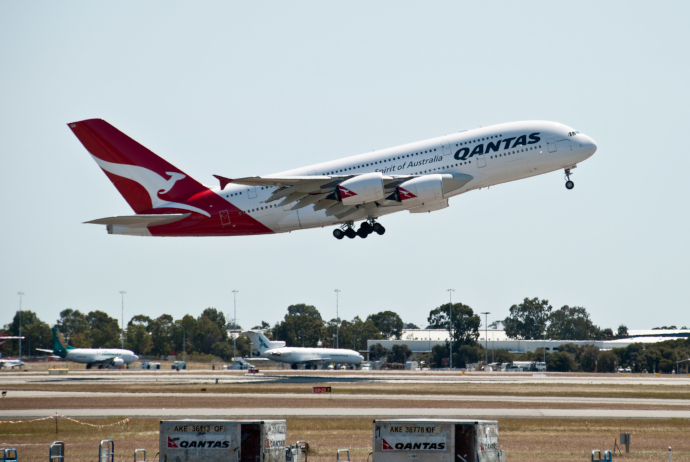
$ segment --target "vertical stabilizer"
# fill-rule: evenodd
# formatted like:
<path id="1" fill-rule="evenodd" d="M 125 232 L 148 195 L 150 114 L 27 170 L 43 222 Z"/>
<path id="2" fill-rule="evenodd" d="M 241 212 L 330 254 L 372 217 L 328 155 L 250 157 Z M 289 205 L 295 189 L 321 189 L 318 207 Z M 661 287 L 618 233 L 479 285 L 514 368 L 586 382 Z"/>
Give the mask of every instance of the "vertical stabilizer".
<path id="1" fill-rule="evenodd" d="M 73 349 L 73 347 L 68 346 L 64 339 L 63 335 L 58 331 L 57 327 L 52 327 L 53 341 L 53 353 L 58 356 L 64 358 L 69 350 Z"/>
<path id="2" fill-rule="evenodd" d="M 285 342 L 281 341 L 270 341 L 262 332 L 250 330 L 242 332 L 250 339 L 256 350 L 257 350 L 261 353 L 269 349 L 276 348 L 280 348 L 285 346 Z"/>

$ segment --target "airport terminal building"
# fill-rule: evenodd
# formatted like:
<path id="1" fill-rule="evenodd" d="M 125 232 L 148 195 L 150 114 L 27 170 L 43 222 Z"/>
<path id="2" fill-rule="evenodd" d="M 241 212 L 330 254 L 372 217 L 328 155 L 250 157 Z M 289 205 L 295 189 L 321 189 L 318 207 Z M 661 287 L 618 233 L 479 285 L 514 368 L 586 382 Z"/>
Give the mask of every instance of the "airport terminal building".
<path id="1" fill-rule="evenodd" d="M 509 351 L 516 354 L 521 354 L 543 348 L 547 351 L 554 351 L 561 345 L 571 343 L 579 345 L 594 345 L 603 350 L 607 350 L 615 348 L 623 348 L 634 343 L 655 343 L 668 340 L 690 338 L 690 329 L 677 329 L 629 330 L 626 338 L 610 340 L 575 341 L 571 340 L 520 340 L 508 338 L 503 330 L 490 329 L 479 331 L 478 343 L 490 349 L 500 349 Z M 400 345 L 404 344 L 415 353 L 427 353 L 436 345 L 445 345 L 449 338 L 449 331 L 442 329 L 412 329 L 404 330 L 400 340 L 395 339 L 383 340 L 367 340 L 367 351 L 375 344 L 380 343 L 383 347 L 390 349 L 395 345 Z"/>

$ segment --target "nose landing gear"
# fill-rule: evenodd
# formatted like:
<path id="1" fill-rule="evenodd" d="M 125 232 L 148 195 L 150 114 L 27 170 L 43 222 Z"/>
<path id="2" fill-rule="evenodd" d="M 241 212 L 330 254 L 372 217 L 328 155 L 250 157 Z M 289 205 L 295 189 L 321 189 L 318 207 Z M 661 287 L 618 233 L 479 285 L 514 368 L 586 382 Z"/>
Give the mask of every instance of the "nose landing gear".
<path id="1" fill-rule="evenodd" d="M 351 239 L 355 238 L 357 236 L 364 239 L 369 235 L 375 232 L 380 235 L 385 234 L 385 228 L 379 223 L 372 218 L 371 218 L 361 224 L 359 229 L 356 232 L 353 227 L 354 223 L 353 222 L 349 222 L 334 230 L 332 235 L 339 240 L 346 236 Z"/>
<path id="2" fill-rule="evenodd" d="M 574 182 L 570 180 L 571 170 L 571 168 L 568 168 L 564 169 L 564 170 L 567 180 L 565 184 L 566 189 L 571 190 L 574 188 Z"/>

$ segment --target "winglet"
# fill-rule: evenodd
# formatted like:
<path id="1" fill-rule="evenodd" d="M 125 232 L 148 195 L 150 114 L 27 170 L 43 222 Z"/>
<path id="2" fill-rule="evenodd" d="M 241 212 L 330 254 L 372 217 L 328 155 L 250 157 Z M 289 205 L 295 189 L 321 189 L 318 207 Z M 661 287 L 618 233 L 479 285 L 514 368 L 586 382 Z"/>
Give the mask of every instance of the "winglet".
<path id="1" fill-rule="evenodd" d="M 220 184 L 221 190 L 224 190 L 225 186 L 226 186 L 234 180 L 230 179 L 217 175 L 212 175 L 219 180 Z"/>

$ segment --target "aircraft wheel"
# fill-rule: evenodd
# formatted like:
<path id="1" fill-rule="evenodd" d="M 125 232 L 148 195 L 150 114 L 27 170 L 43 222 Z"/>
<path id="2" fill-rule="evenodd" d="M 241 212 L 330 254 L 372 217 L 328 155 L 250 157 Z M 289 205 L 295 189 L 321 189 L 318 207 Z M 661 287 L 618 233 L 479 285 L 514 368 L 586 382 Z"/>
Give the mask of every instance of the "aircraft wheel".
<path id="1" fill-rule="evenodd" d="M 336 239 L 341 240 L 345 235 L 345 234 L 342 230 L 337 228 L 333 231 L 333 235 Z"/>
<path id="2" fill-rule="evenodd" d="M 574 187 L 574 182 L 570 180 L 568 180 L 565 185 L 568 190 L 572 190 Z"/>
<path id="3" fill-rule="evenodd" d="M 375 232 L 379 233 L 379 230 L 383 228 L 383 227 L 380 223 L 376 222 L 377 223 L 374 223 L 372 228 Z"/>
<path id="4" fill-rule="evenodd" d="M 365 239 L 368 235 L 369 233 L 365 230 L 361 228 L 355 233 L 361 238 Z"/>
<path id="5" fill-rule="evenodd" d="M 383 226 L 379 225 L 379 229 L 375 229 L 378 234 L 380 235 L 384 235 L 386 230 L 385 229 Z"/>
<path id="6" fill-rule="evenodd" d="M 360 230 L 362 230 L 368 234 L 371 234 L 373 230 L 371 225 L 367 222 L 363 222 L 360 227 Z"/>
<path id="7" fill-rule="evenodd" d="M 345 235 L 349 238 L 352 239 L 356 237 L 357 234 L 355 230 L 351 228 L 349 228 L 345 231 Z"/>
<path id="8" fill-rule="evenodd" d="M 298 369 L 297 364 L 291 364 L 291 369 L 295 370 Z"/>

